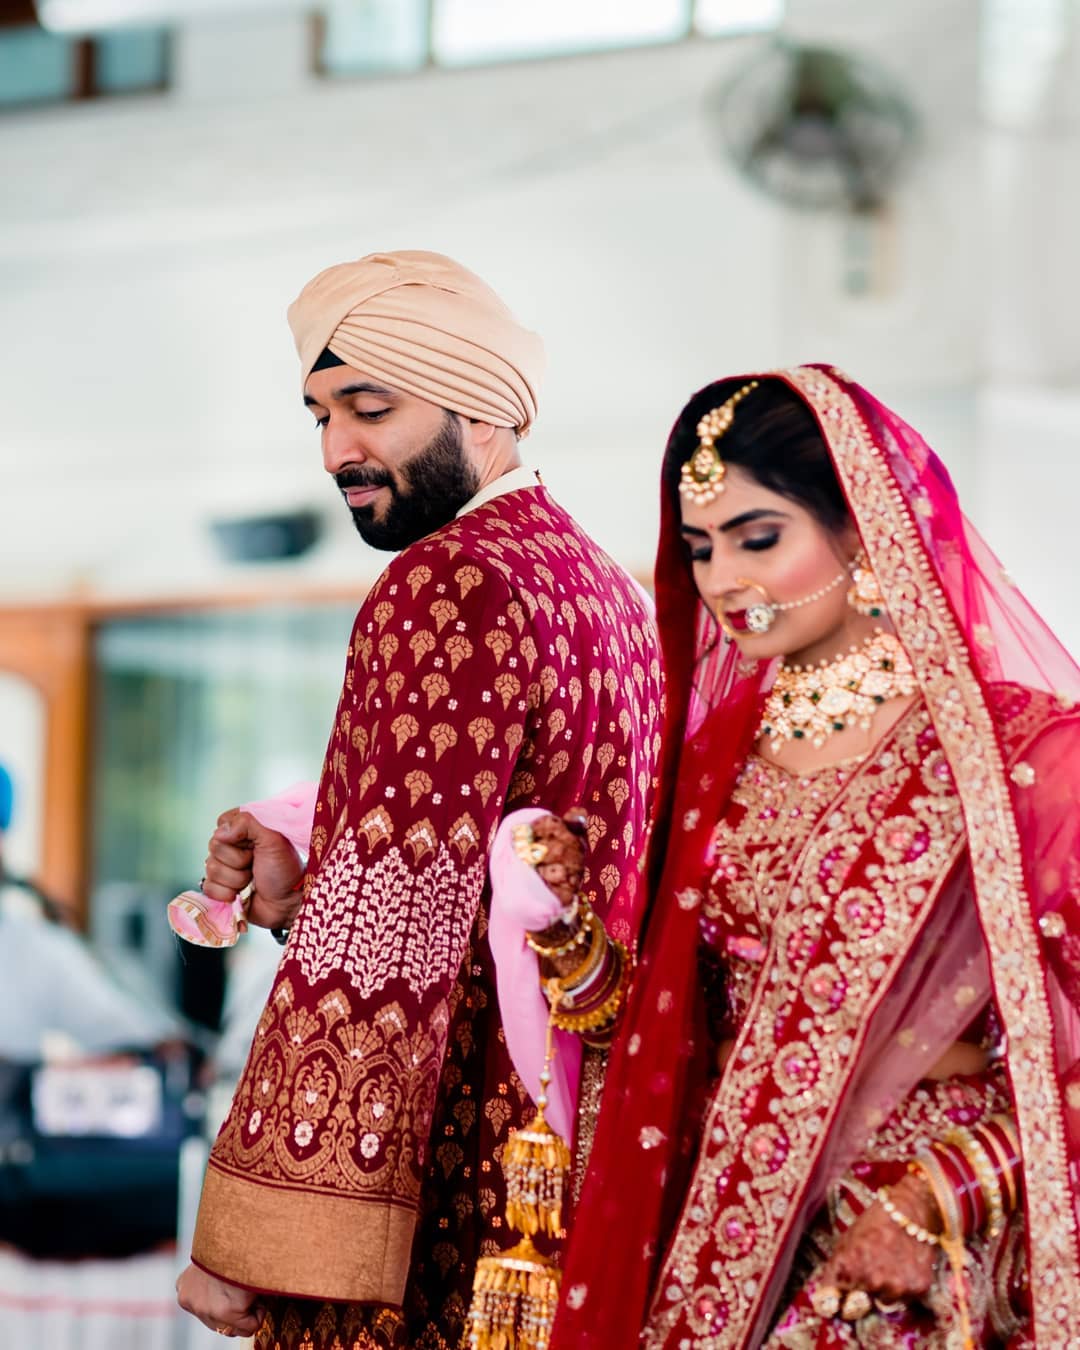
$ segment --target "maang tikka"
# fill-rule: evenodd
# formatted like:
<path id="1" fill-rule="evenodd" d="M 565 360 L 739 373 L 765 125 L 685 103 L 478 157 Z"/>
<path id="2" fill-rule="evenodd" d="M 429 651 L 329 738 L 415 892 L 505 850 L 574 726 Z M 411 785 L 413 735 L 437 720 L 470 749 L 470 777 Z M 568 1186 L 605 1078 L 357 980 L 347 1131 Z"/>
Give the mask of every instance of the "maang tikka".
<path id="1" fill-rule="evenodd" d="M 723 492 L 726 467 L 716 448 L 716 443 L 731 427 L 736 406 L 759 385 L 755 379 L 738 390 L 720 406 L 711 410 L 702 417 L 697 426 L 698 447 L 687 461 L 681 465 L 679 491 L 685 500 L 699 506 L 708 506 Z"/>

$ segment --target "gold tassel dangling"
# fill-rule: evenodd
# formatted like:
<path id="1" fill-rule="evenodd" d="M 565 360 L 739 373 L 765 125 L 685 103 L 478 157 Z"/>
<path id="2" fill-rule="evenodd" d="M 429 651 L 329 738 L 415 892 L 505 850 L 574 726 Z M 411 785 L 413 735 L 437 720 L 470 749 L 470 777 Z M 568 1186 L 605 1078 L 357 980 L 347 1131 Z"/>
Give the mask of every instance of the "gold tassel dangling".
<path id="1" fill-rule="evenodd" d="M 569 1149 L 562 1137 L 553 1131 L 539 1110 L 537 1115 L 529 1125 L 513 1134 L 504 1148 L 503 1166 L 507 1187 L 506 1221 L 511 1227 L 531 1238 L 539 1232 L 556 1239 L 561 1233 L 561 1215 L 565 1181 L 570 1165 Z"/>
<path id="2" fill-rule="evenodd" d="M 545 1058 L 540 1080 L 541 1091 L 537 1101 L 537 1113 L 529 1124 L 513 1133 L 505 1146 L 502 1162 L 507 1188 L 506 1221 L 512 1228 L 531 1238 L 539 1232 L 556 1239 L 561 1234 L 561 1216 L 565 1182 L 571 1163 L 569 1148 L 561 1136 L 553 1130 L 546 1120 L 547 1091 L 551 1078 L 550 1068 L 554 1052 L 553 1034 L 554 1018 L 560 999 L 561 987 L 556 979 L 548 982 L 550 1009 L 546 1037 Z"/>
<path id="3" fill-rule="evenodd" d="M 527 1235 L 514 1247 L 499 1255 L 480 1258 L 474 1280 L 472 1303 L 469 1313 L 468 1345 L 473 1350 L 547 1350 L 559 1295 L 560 1270 L 537 1250 Z"/>
<path id="4" fill-rule="evenodd" d="M 472 1350 L 547 1350 L 558 1300 L 561 1270 L 533 1246 L 532 1237 L 539 1232 L 554 1239 L 562 1236 L 561 1211 L 571 1157 L 566 1141 L 546 1122 L 545 1111 L 553 1052 L 553 1018 L 559 1002 L 560 988 L 556 980 L 547 986 L 551 1004 L 540 1093 L 535 1118 L 525 1127 L 513 1133 L 504 1148 L 502 1163 L 507 1187 L 506 1221 L 509 1226 L 525 1235 L 514 1247 L 498 1255 L 480 1258 L 475 1275 L 467 1341 Z"/>

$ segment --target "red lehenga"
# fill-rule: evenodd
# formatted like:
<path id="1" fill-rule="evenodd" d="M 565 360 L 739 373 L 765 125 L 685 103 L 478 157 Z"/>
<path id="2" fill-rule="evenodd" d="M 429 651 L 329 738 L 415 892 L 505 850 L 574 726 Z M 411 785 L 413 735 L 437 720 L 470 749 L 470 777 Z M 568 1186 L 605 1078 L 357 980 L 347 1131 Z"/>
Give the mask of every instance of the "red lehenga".
<path id="1" fill-rule="evenodd" d="M 678 504 L 665 498 L 657 578 L 658 613 L 667 664 L 668 720 L 651 908 L 639 970 L 612 1059 L 589 1171 L 571 1235 L 551 1350 L 718 1350 L 722 1347 L 862 1345 L 944 1347 L 955 1341 L 957 1300 L 944 1262 L 928 1298 L 852 1323 L 818 1318 L 810 1302 L 814 1268 L 878 1186 L 896 1181 L 912 1154 L 949 1128 L 1004 1110 L 1016 1120 L 1024 1158 L 1023 1205 L 1000 1240 L 969 1242 L 967 1279 L 974 1334 L 981 1345 L 1072 1346 L 1080 1337 L 1080 1239 L 1077 1204 L 1080 1145 L 1080 869 L 1075 801 L 1080 768 L 1080 674 L 961 514 L 947 473 L 916 432 L 833 368 L 805 367 L 779 374 L 816 416 L 898 635 L 915 666 L 921 697 L 863 761 L 794 778 L 752 753 L 769 670 L 722 644 L 698 599 L 678 537 Z M 989 1069 L 972 1079 L 929 1080 L 929 1069 L 955 1040 L 980 1040 L 991 1052 Z M 716 1035 L 735 1038 L 722 1073 L 713 1069 Z"/>

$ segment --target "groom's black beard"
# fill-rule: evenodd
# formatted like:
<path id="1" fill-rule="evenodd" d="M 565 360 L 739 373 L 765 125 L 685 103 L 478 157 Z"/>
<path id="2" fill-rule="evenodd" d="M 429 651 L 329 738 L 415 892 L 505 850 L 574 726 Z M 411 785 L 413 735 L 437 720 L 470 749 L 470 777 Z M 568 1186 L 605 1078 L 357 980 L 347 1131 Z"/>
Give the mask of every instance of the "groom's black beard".
<path id="1" fill-rule="evenodd" d="M 372 504 L 349 508 L 357 531 L 370 546 L 382 550 L 399 551 L 448 523 L 476 492 L 479 486 L 479 475 L 467 458 L 462 442 L 460 425 L 455 415 L 447 411 L 441 427 L 429 443 L 400 468 L 401 486 L 387 470 L 356 468 L 343 470 L 334 476 L 338 488 L 387 487 L 392 497 L 382 517 L 376 520 Z"/>

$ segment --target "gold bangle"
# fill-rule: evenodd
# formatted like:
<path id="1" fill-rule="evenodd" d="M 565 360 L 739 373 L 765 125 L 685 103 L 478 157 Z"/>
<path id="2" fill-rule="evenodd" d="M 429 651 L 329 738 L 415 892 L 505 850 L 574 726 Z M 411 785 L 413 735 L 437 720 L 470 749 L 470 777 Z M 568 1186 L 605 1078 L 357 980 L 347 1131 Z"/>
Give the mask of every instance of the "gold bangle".
<path id="1" fill-rule="evenodd" d="M 571 985 L 569 980 L 559 980 L 560 992 L 560 1005 L 558 1009 L 560 1016 L 583 1018 L 590 1015 L 590 1011 L 574 1011 L 573 1007 L 576 996 L 584 994 L 603 965 L 603 954 L 583 979 Z M 605 955 L 609 947 L 613 954 L 611 969 L 607 976 L 613 989 L 618 985 L 622 977 L 621 950 L 620 944 L 610 942 L 605 932 L 603 950 Z"/>
<path id="2" fill-rule="evenodd" d="M 1016 1132 L 1014 1120 L 1010 1116 L 1003 1114 L 996 1114 L 991 1119 L 1001 1128 L 1018 1159 L 1022 1159 L 1022 1152 Z"/>
<path id="3" fill-rule="evenodd" d="M 594 986 L 606 976 L 609 985 L 613 973 L 617 968 L 615 959 L 605 970 L 606 953 L 610 948 L 610 941 L 605 934 L 604 950 L 605 959 L 599 960 L 589 972 L 571 985 L 560 980 L 560 1006 L 567 1012 L 574 1011 L 581 1000 L 596 996 Z"/>
<path id="4" fill-rule="evenodd" d="M 626 948 L 615 939 L 611 944 L 620 968 L 614 987 L 604 1002 L 596 1008 L 584 1013 L 564 1013 L 554 1009 L 552 1016 L 553 1024 L 560 1029 L 575 1032 L 596 1031 L 613 1021 L 623 1002 L 629 981 L 629 964 L 626 958 Z"/>
<path id="5" fill-rule="evenodd" d="M 892 1200 L 886 1188 L 881 1187 L 874 1194 L 876 1199 L 891 1220 L 900 1226 L 906 1234 L 920 1243 L 927 1245 L 939 1245 L 939 1236 L 922 1227 L 902 1211 Z"/>
<path id="6" fill-rule="evenodd" d="M 604 1004 L 587 1014 L 554 1014 L 553 1025 L 564 1031 L 578 1033 L 596 1033 L 613 1021 L 622 1004 L 624 991 L 620 985 Z"/>
<path id="7" fill-rule="evenodd" d="M 538 955 L 542 957 L 551 958 L 568 954 L 577 947 L 583 945 L 589 934 L 588 918 L 591 913 L 587 908 L 581 922 L 575 933 L 561 945 L 555 946 L 550 946 L 538 941 L 532 932 L 526 930 L 525 939 L 528 946 Z"/>
<path id="8" fill-rule="evenodd" d="M 574 993 L 576 988 L 595 971 L 603 959 L 608 943 L 607 933 L 601 920 L 591 911 L 586 921 L 586 931 L 591 935 L 583 961 L 576 969 L 564 976 L 557 977 L 561 991 L 564 995 Z"/>
<path id="9" fill-rule="evenodd" d="M 909 1164 L 909 1171 L 922 1173 L 930 1187 L 944 1224 L 943 1232 L 938 1238 L 938 1244 L 945 1253 L 953 1273 L 959 1317 L 961 1340 L 964 1345 L 974 1345 L 965 1281 L 965 1244 L 956 1195 L 939 1162 L 930 1149 L 919 1154 L 914 1162 Z"/>
<path id="10" fill-rule="evenodd" d="M 917 1155 L 915 1162 L 909 1164 L 909 1170 L 922 1175 L 929 1186 L 942 1220 L 943 1231 L 939 1238 L 963 1240 L 963 1224 L 954 1190 L 935 1155 L 929 1150 Z"/>

